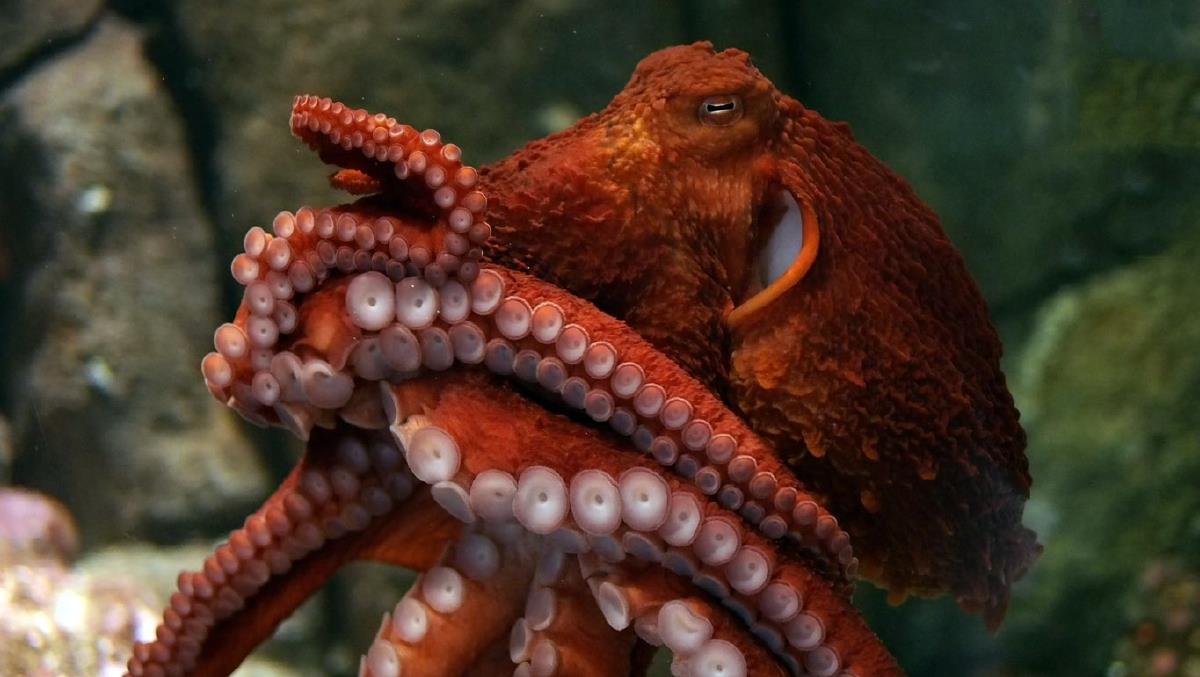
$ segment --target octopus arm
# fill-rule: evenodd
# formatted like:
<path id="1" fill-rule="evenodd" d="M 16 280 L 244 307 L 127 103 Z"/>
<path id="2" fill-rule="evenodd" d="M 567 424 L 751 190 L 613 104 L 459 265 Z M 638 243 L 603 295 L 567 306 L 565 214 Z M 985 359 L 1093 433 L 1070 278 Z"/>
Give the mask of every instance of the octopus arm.
<path id="1" fill-rule="evenodd" d="M 347 464 L 337 462 L 338 451 L 362 449 L 372 441 L 360 432 L 319 432 L 309 443 L 306 455 L 275 492 L 195 571 L 182 573 L 153 641 L 136 645 L 130 667 L 131 675 L 185 674 L 203 677 L 228 675 L 291 614 L 345 564 L 357 559 L 382 559 L 393 564 L 419 570 L 431 567 L 462 527 L 441 509 L 424 489 L 415 486 L 408 472 L 384 458 L 361 473 L 352 472 Z M 390 520 L 370 520 L 371 513 L 382 513 L 386 507 Z M 355 488 L 355 497 L 347 498 L 348 488 Z"/>

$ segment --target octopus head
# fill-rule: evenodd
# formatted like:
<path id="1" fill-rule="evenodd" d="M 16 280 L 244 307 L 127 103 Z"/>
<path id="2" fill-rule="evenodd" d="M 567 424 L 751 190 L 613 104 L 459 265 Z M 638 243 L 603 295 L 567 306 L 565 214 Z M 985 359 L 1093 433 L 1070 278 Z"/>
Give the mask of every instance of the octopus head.
<path id="1" fill-rule="evenodd" d="M 568 130 L 539 141 L 482 171 L 481 181 L 493 199 L 488 217 L 499 235 L 492 243 L 492 256 L 573 290 L 629 323 L 676 358 L 698 378 L 719 390 L 727 379 L 727 331 L 723 316 L 733 308 L 735 299 L 760 288 L 755 250 L 768 241 L 786 211 L 785 194 L 777 184 L 778 166 L 773 152 L 783 121 L 779 98 L 771 82 L 754 68 L 747 54 L 731 50 L 717 54 L 706 44 L 663 50 L 642 60 L 625 89 L 602 111 L 586 118 Z"/>
<path id="2" fill-rule="evenodd" d="M 1039 549 L 1033 534 L 1019 524 L 1030 484 L 1021 427 L 999 364 L 1002 349 L 979 292 L 935 215 L 906 184 L 854 140 L 846 124 L 830 122 L 777 90 L 743 52 L 700 44 L 666 49 L 646 58 L 607 108 L 483 171 L 483 179 L 496 199 L 488 215 L 505 242 L 492 255 L 573 290 L 625 321 L 728 399 L 830 505 L 860 545 L 864 573 L 887 586 L 897 601 L 909 593 L 950 593 L 967 609 L 981 610 L 993 627 L 1004 616 L 1010 584 L 1024 573 Z"/>

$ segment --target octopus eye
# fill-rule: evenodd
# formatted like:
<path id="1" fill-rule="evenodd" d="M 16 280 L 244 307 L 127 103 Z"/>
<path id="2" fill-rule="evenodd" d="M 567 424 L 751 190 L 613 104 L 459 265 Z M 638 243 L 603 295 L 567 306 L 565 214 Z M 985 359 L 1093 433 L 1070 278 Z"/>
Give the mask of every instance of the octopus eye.
<path id="1" fill-rule="evenodd" d="M 736 95 L 717 95 L 706 98 L 700 105 L 698 111 L 698 117 L 702 123 L 715 126 L 728 126 L 738 121 L 743 116 L 743 106 L 741 98 Z"/>
<path id="2" fill-rule="evenodd" d="M 818 250 L 819 236 L 815 212 L 806 204 L 802 207 L 788 190 L 780 190 L 774 200 L 768 204 L 760 218 L 764 220 L 766 239 L 754 262 L 745 299 L 727 314 L 725 320 L 730 327 L 735 327 L 757 310 L 769 304 L 800 281 L 810 269 Z"/>

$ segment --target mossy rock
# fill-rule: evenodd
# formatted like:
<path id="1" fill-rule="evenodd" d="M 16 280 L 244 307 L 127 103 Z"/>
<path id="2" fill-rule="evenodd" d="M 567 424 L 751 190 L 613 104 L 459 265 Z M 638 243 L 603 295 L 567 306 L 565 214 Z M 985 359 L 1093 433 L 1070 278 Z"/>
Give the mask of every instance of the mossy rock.
<path id="1" fill-rule="evenodd" d="M 1118 58 L 1105 61 L 1097 65 L 1084 88 L 1080 108 L 1081 142 L 1087 146 L 1119 151 L 1147 148 L 1194 151 L 1200 148 L 1200 70 L 1192 63 L 1157 63 L 1141 60 Z"/>
<path id="2" fill-rule="evenodd" d="M 1026 521 L 1037 530 L 1047 550 L 1018 594 L 1004 637 L 1012 664 L 1031 674 L 1101 674 L 1108 666 L 1115 647 L 1132 623 L 1142 569 L 1151 559 L 1170 559 L 1194 570 L 1200 562 L 1200 493 L 1195 489 L 1200 473 L 1200 420 L 1195 407 L 1200 398 L 1200 314 L 1196 313 L 1200 289 L 1200 232 L 1167 252 L 1060 294 L 1045 306 L 1014 381 L 1030 439 L 1030 457 L 1035 483 Z"/>

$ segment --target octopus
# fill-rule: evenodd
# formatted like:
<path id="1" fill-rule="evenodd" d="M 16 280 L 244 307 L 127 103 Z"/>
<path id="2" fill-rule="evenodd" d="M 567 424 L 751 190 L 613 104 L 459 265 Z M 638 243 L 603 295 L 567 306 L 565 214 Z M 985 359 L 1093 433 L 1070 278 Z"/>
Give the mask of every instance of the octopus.
<path id="1" fill-rule="evenodd" d="M 851 603 L 851 586 L 861 576 L 888 588 L 893 596 L 948 594 L 995 626 L 1003 618 L 1011 584 L 1027 570 L 1040 546 L 1019 521 L 1030 484 L 1017 415 L 999 367 L 1000 345 L 981 296 L 929 207 L 838 125 L 779 92 L 741 52 L 700 43 L 651 54 L 607 108 L 478 172 L 438 133 L 316 96 L 296 97 L 290 130 L 333 167 L 332 184 L 360 197 L 350 204 L 279 212 L 268 231 L 251 227 L 230 269 L 245 293 L 234 320 L 219 327 L 201 370 L 212 395 L 253 423 L 283 427 L 306 443 L 305 454 L 273 494 L 195 571 L 182 573 L 153 641 L 135 645 L 128 675 L 226 675 L 339 568 L 354 560 L 374 560 L 422 572 L 410 591 L 385 615 L 359 666 L 363 677 L 458 674 L 643 675 L 658 646 L 672 652 L 672 674 L 711 677 L 746 675 L 897 675 L 902 670 Z"/>

